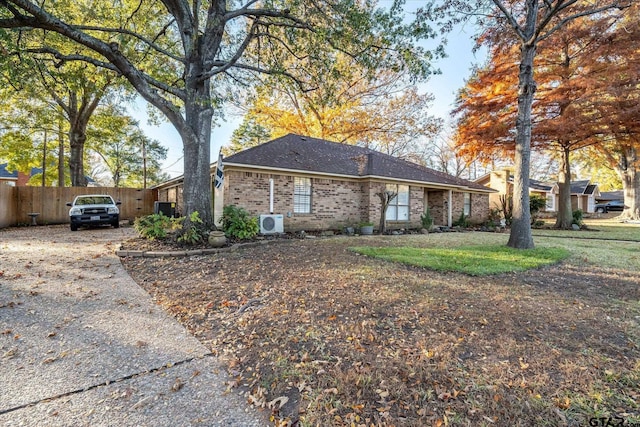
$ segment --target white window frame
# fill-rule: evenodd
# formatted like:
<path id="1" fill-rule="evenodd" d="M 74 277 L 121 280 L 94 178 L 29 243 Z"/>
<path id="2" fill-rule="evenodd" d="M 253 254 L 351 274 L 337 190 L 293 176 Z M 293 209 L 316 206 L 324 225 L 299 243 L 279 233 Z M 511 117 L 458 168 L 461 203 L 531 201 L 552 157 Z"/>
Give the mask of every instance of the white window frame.
<path id="1" fill-rule="evenodd" d="M 472 207 L 471 202 L 472 198 L 471 197 L 471 193 L 465 192 L 463 198 L 464 196 L 463 203 L 463 212 L 464 216 L 468 217 L 471 215 L 471 211 Z"/>
<path id="2" fill-rule="evenodd" d="M 294 177 L 294 201 L 293 212 L 300 214 L 311 214 L 311 207 L 312 189 L 311 178 L 301 177 Z"/>
<path id="3" fill-rule="evenodd" d="M 555 194 L 550 192 L 551 193 L 547 193 L 546 198 L 546 205 L 545 207 L 546 211 L 554 212 L 556 210 L 555 203 Z"/>
<path id="4" fill-rule="evenodd" d="M 387 207 L 386 214 L 386 221 L 409 221 L 410 217 L 410 207 L 409 186 L 401 184 L 387 184 L 385 190 L 387 191 L 391 191 L 397 194 Z"/>

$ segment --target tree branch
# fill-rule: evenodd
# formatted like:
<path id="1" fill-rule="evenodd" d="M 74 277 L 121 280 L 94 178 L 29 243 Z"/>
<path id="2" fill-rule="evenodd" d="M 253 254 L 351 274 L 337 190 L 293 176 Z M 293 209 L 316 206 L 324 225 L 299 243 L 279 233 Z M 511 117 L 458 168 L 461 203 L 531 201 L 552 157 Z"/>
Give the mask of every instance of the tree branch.
<path id="1" fill-rule="evenodd" d="M 76 61 L 88 63 L 100 68 L 104 68 L 114 72 L 120 75 L 122 74 L 119 68 L 108 62 L 103 61 L 84 55 L 77 54 L 69 55 L 64 55 L 52 48 L 46 47 L 39 47 L 41 48 L 25 49 L 25 52 L 32 53 L 40 53 L 49 54 L 60 61 L 60 62 L 54 66 L 59 67 L 65 62 Z M 184 99 L 184 92 L 174 87 L 159 81 L 146 74 L 142 74 L 142 78 L 146 80 L 151 85 L 161 90 L 171 94 L 180 99 Z"/>
<path id="2" fill-rule="evenodd" d="M 221 65 L 216 68 L 213 68 L 207 72 L 199 76 L 199 81 L 203 81 L 208 79 L 217 74 L 224 72 L 233 67 L 234 67 L 243 55 L 246 49 L 255 36 L 254 32 L 257 27 L 257 22 L 254 22 L 251 27 L 241 45 L 237 48 L 236 52 L 233 57 Z"/>
<path id="3" fill-rule="evenodd" d="M 92 50 L 105 57 L 111 63 L 104 68 L 115 69 L 121 74 L 134 86 L 142 97 L 163 112 L 180 133 L 193 133 L 180 113 L 180 108 L 172 102 L 158 93 L 157 89 L 165 90 L 168 85 L 158 84 L 150 84 L 155 80 L 138 69 L 118 50 L 117 45 L 109 44 L 86 33 L 68 24 L 53 16 L 29 0 L 11 0 L 11 4 L 16 6 L 30 14 L 30 16 L 21 13 L 13 7 L 14 19 L 0 21 L 0 28 L 4 24 L 12 28 L 18 28 L 17 22 L 22 23 L 22 27 L 40 28 L 58 33 Z M 9 9 L 10 5 L 8 0 L 0 0 L 0 4 Z M 79 56 L 75 59 L 80 60 L 89 59 L 89 63 L 94 63 L 95 59 Z M 171 4 L 175 1 L 163 0 L 163 4 Z"/>
<path id="4" fill-rule="evenodd" d="M 596 14 L 607 11 L 613 9 L 617 9 L 621 10 L 630 6 L 629 4 L 623 5 L 619 3 L 615 3 L 607 6 L 603 6 L 599 8 L 586 11 L 572 15 L 563 19 L 543 35 L 538 37 L 538 40 L 543 40 L 547 38 L 554 33 L 560 29 L 569 22 L 579 18 Z"/>
<path id="5" fill-rule="evenodd" d="M 73 26 L 80 30 L 85 30 L 102 32 L 123 34 L 131 36 L 143 42 L 156 51 L 167 56 L 172 59 L 176 61 L 184 64 L 185 63 L 184 59 L 162 48 L 152 41 L 132 31 L 124 29 L 90 26 L 79 26 Z M 172 23 L 176 22 L 173 20 L 163 27 L 163 33 Z"/>
<path id="6" fill-rule="evenodd" d="M 519 38 L 523 41 L 526 41 L 526 36 L 523 31 L 523 30 L 517 22 L 513 16 L 506 8 L 500 0 L 492 0 L 495 5 L 499 8 L 514 30 Z"/>

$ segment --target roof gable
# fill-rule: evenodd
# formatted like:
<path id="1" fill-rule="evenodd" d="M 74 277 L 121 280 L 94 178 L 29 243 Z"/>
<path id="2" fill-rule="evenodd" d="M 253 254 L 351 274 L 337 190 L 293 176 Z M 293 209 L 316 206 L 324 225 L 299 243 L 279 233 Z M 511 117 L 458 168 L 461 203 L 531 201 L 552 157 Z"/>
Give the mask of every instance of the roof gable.
<path id="1" fill-rule="evenodd" d="M 359 177 L 378 177 L 456 187 L 463 187 L 474 190 L 483 191 L 492 191 L 487 187 L 459 178 L 367 148 L 339 143 L 291 134 L 282 137 L 237 153 L 224 159 L 225 164 L 232 164 L 326 174 Z"/>
<path id="2" fill-rule="evenodd" d="M 588 186 L 589 186 L 590 180 L 581 180 L 577 181 L 571 181 L 570 186 L 571 195 L 572 194 L 588 194 L 584 192 L 586 191 Z"/>

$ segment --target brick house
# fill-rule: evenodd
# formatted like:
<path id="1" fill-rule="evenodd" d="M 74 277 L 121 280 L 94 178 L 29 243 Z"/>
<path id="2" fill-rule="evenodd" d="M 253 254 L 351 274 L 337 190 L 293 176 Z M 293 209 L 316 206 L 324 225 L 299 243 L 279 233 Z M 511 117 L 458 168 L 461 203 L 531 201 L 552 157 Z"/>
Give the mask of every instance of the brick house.
<path id="1" fill-rule="evenodd" d="M 0 164 L 0 182 L 12 186 L 22 186 L 26 185 L 30 178 L 30 176 L 22 172 L 17 171 L 9 172 L 7 163 L 2 163 L 4 164 Z"/>
<path id="2" fill-rule="evenodd" d="M 389 228 L 420 228 L 422 215 L 428 207 L 435 225 L 450 225 L 464 212 L 474 224 L 487 220 L 489 213 L 489 194 L 495 190 L 437 171 L 366 148 L 290 134 L 224 158 L 224 181 L 222 187 L 214 191 L 214 214 L 217 221 L 224 205 L 236 205 L 249 211 L 252 215 L 281 214 L 285 231 L 341 229 L 346 226 L 354 226 L 361 222 L 369 221 L 378 226 L 381 214 L 381 200 L 377 194 L 388 190 L 399 194 L 387 208 L 387 223 Z M 159 201 L 176 202 L 180 211 L 182 188 L 182 176 L 157 186 Z M 212 180 L 218 165 L 212 164 Z"/>

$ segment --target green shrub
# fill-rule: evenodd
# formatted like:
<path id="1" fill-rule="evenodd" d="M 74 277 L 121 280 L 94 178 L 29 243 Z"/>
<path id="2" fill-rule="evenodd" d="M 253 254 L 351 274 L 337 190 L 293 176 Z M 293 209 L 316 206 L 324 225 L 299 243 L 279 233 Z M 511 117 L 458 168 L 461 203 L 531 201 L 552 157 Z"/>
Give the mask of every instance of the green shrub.
<path id="1" fill-rule="evenodd" d="M 579 209 L 575 211 L 573 211 L 573 219 L 572 223 L 582 227 L 583 223 L 583 211 Z"/>
<path id="2" fill-rule="evenodd" d="M 195 211 L 190 214 L 189 219 L 189 226 L 185 228 L 185 226 L 179 233 L 177 239 L 178 242 L 188 245 L 193 245 L 202 241 L 203 241 L 206 231 L 204 228 L 204 224 L 197 211 Z M 184 223 L 184 216 L 181 220 L 182 223 Z"/>
<path id="3" fill-rule="evenodd" d="M 537 221 L 537 216 L 540 211 L 546 207 L 546 198 L 535 194 L 530 196 L 530 206 L 531 224 L 534 225 Z"/>
<path id="4" fill-rule="evenodd" d="M 460 217 L 455 221 L 454 221 L 452 225 L 458 227 L 466 228 L 470 226 L 471 225 L 468 216 L 467 216 L 463 213 L 461 213 Z"/>
<path id="5" fill-rule="evenodd" d="M 427 230 L 430 230 L 433 224 L 433 219 L 431 215 L 430 210 L 426 208 L 424 213 L 420 216 L 422 227 Z"/>
<path id="6" fill-rule="evenodd" d="M 259 230 L 258 217 L 251 217 L 245 209 L 232 205 L 228 205 L 223 208 L 222 226 L 226 236 L 243 240 L 252 238 L 258 234 Z"/>
<path id="7" fill-rule="evenodd" d="M 534 194 L 530 196 L 530 212 L 532 215 L 536 214 L 540 211 L 546 207 L 546 198 L 543 197 L 539 195 Z"/>
<path id="8" fill-rule="evenodd" d="M 163 239 L 167 237 L 167 231 L 179 227 L 179 221 L 173 218 L 168 217 L 160 213 L 156 214 L 153 214 L 137 218 L 134 222 L 134 227 L 139 234 L 143 237 L 151 240 L 158 239 Z"/>

